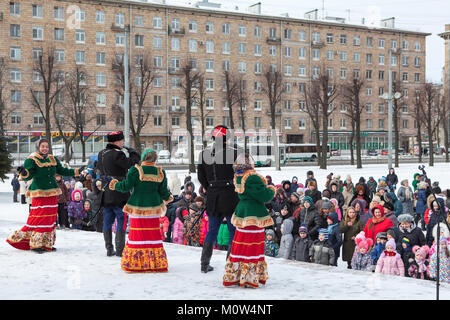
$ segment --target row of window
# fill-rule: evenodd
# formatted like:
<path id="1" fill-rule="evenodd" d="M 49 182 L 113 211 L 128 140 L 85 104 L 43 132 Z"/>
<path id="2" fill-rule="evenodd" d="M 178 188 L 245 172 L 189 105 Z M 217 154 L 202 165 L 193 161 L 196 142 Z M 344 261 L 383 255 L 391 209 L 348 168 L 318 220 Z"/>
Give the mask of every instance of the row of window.
<path id="1" fill-rule="evenodd" d="M 326 33 L 326 44 L 332 44 L 335 42 L 334 38 L 337 37 L 339 38 L 338 42 L 342 45 L 347 45 L 347 34 L 334 35 L 333 33 Z M 85 10 L 77 7 L 75 12 L 70 11 L 69 14 L 75 14 L 75 22 L 84 22 L 86 17 Z M 32 4 L 32 18 L 43 18 L 43 6 L 39 4 Z M 53 16 L 55 20 L 65 20 L 65 11 L 64 7 L 58 6 L 54 6 L 54 12 Z M 10 2 L 10 16 L 20 16 L 20 2 Z M 125 13 L 115 13 L 114 18 L 115 25 L 121 27 L 125 26 Z M 96 10 L 95 15 L 95 20 L 97 24 L 105 24 L 106 15 L 105 11 Z M 153 16 L 152 26 L 156 29 L 163 29 L 163 17 Z M 288 28 L 283 28 L 283 38 L 286 40 L 294 40 L 294 31 Z M 172 18 L 170 25 L 172 31 L 179 31 L 181 27 L 179 18 Z M 198 20 L 190 20 L 188 23 L 188 31 L 195 33 L 198 31 Z M 134 18 L 134 23 L 136 27 L 140 27 L 144 26 L 144 16 L 137 14 Z M 214 33 L 214 21 L 206 21 L 204 28 L 205 32 L 212 34 Z M 247 36 L 247 26 L 238 24 L 237 27 L 238 34 L 241 38 Z M 230 35 L 232 23 L 222 23 L 221 28 L 222 34 Z M 257 38 L 261 38 L 262 34 L 262 28 L 256 25 L 253 29 L 253 35 Z M 315 30 L 312 34 L 312 41 L 316 43 L 321 41 L 320 33 Z M 273 27 L 269 29 L 269 38 L 273 39 L 277 38 L 277 28 Z M 306 41 L 306 31 L 300 30 L 297 37 L 298 41 Z M 361 46 L 361 36 L 355 35 L 352 40 L 354 46 Z M 374 40 L 373 37 L 366 37 L 366 47 L 372 48 Z M 378 48 L 385 49 L 385 38 L 378 38 Z M 402 50 L 409 50 L 409 40 L 402 40 Z M 420 51 L 420 41 L 415 41 L 413 45 L 415 51 Z M 391 48 L 397 48 L 397 40 L 391 40 Z"/>

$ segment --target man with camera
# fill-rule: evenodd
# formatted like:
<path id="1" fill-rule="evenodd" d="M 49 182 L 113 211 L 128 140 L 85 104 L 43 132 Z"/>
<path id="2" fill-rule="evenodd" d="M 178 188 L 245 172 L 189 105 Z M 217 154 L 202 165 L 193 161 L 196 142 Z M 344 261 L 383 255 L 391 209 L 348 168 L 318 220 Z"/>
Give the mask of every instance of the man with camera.
<path id="1" fill-rule="evenodd" d="M 136 150 L 124 146 L 124 135 L 122 131 L 112 132 L 107 135 L 107 139 L 108 143 L 105 149 L 101 150 L 98 155 L 97 168 L 100 174 L 100 178 L 105 190 L 102 201 L 104 221 L 103 222 L 103 233 L 107 252 L 107 256 L 121 256 L 125 245 L 124 214 L 122 210 L 129 197 L 129 193 L 123 193 L 109 189 L 109 183 L 112 179 L 116 179 L 120 181 L 125 179 L 129 168 L 140 162 L 140 156 Z M 116 251 L 114 251 L 114 247 L 112 243 L 112 225 L 117 217 L 117 230 L 115 238 Z"/>

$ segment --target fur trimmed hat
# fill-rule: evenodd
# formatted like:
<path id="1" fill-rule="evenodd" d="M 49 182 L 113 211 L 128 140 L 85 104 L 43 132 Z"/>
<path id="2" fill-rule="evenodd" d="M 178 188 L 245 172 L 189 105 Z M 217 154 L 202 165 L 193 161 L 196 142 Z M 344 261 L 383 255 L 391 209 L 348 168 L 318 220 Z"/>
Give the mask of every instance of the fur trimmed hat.
<path id="1" fill-rule="evenodd" d="M 419 255 L 421 255 L 422 259 L 425 259 L 427 255 L 429 252 L 430 248 L 426 245 L 425 245 L 421 247 L 417 245 L 412 248 L 412 252 L 414 253 L 416 257 Z"/>
<path id="2" fill-rule="evenodd" d="M 355 242 L 359 249 L 360 249 L 364 248 L 367 252 L 369 249 L 373 244 L 373 240 L 370 238 L 366 238 L 363 230 L 355 237 Z"/>
<path id="3" fill-rule="evenodd" d="M 119 141 L 124 139 L 124 135 L 122 131 L 117 131 L 115 132 L 111 132 L 107 134 L 107 142 L 114 142 Z"/>
<path id="4" fill-rule="evenodd" d="M 408 222 L 410 223 L 414 221 L 414 219 L 411 214 L 406 213 L 404 214 L 400 214 L 397 218 L 399 222 L 400 223 L 404 222 Z"/>

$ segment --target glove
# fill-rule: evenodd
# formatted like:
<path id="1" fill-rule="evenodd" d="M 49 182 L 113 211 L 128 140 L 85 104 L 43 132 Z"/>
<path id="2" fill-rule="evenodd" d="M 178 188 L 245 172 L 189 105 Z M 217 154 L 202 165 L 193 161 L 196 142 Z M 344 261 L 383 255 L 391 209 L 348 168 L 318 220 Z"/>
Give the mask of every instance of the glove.
<path id="1" fill-rule="evenodd" d="M 25 169 L 24 166 L 20 166 L 18 167 L 17 168 L 17 172 L 20 174 L 25 173 Z"/>

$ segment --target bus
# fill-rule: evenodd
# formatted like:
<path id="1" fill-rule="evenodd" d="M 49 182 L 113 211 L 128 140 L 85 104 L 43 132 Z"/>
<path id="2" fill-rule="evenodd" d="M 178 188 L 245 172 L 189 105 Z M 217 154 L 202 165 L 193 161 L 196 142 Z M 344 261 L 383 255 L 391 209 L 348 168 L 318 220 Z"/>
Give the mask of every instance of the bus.
<path id="1" fill-rule="evenodd" d="M 275 162 L 275 148 L 274 148 L 272 143 L 250 143 L 249 142 L 248 147 L 249 152 L 253 159 L 255 163 L 255 167 L 267 166 L 268 167 L 272 166 Z"/>
<path id="2" fill-rule="evenodd" d="M 284 164 L 289 162 L 300 161 L 316 161 L 318 157 L 317 146 L 316 144 L 306 143 L 301 144 L 280 144 L 280 161 Z M 331 157 L 330 149 L 331 151 L 330 144 L 328 144 L 327 149 L 327 159 Z"/>

